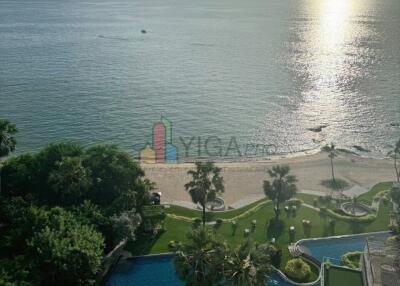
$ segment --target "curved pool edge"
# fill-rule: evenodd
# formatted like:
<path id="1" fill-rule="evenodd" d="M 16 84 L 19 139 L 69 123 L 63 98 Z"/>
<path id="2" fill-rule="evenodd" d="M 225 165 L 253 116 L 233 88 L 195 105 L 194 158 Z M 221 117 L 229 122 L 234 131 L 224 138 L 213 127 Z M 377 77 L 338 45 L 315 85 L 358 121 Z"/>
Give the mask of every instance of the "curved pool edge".
<path id="1" fill-rule="evenodd" d="M 297 247 L 302 243 L 308 241 L 326 240 L 331 239 L 340 238 L 353 237 L 370 235 L 377 234 L 391 233 L 391 231 L 379 231 L 377 232 L 369 232 L 356 234 L 344 235 L 331 236 L 327 237 L 311 238 L 301 239 L 295 242 L 294 246 Z"/>
<path id="2" fill-rule="evenodd" d="M 274 267 L 273 268 L 276 273 L 278 273 L 279 276 L 288 283 L 297 286 L 311 286 L 318 285 L 318 284 L 321 280 L 321 274 L 322 272 L 320 266 L 316 266 L 319 270 L 319 274 L 317 280 L 310 282 L 306 282 L 302 283 L 296 282 L 287 277 L 282 271 Z"/>
<path id="3" fill-rule="evenodd" d="M 302 243 L 308 241 L 315 241 L 333 239 L 338 239 L 342 238 L 351 237 L 365 236 L 377 234 L 389 234 L 392 232 L 390 231 L 380 231 L 376 232 L 369 232 L 357 234 L 343 235 L 332 236 L 326 237 L 313 238 L 301 239 L 297 241 L 293 245 L 300 251 L 300 255 L 299 257 L 303 259 L 317 267 L 319 271 L 318 279 L 312 282 L 302 283 L 300 283 L 293 281 L 286 276 L 283 272 L 278 269 L 274 268 L 285 281 L 294 285 L 301 286 L 311 286 L 315 285 L 321 281 L 322 275 L 322 269 L 321 265 L 324 263 L 322 261 L 319 265 L 312 259 L 313 257 L 307 253 L 304 252 L 302 247 L 301 246 Z"/>

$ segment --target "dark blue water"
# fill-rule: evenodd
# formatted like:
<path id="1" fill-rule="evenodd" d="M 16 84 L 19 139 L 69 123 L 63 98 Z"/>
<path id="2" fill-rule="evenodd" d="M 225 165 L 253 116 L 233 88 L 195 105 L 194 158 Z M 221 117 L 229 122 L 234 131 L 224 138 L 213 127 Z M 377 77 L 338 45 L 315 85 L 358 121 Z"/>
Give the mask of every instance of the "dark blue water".
<path id="1" fill-rule="evenodd" d="M 244 157 L 246 144 L 275 144 L 277 153 L 292 153 L 318 149 L 327 142 L 335 142 L 339 147 L 351 149 L 355 144 L 371 150 L 370 156 L 386 154 L 400 134 L 400 48 L 400 1 L 396 0 L 217 0 L 88 0 L 0 0 L 0 117 L 5 117 L 18 124 L 18 152 L 34 151 L 49 143 L 67 140 L 83 144 L 116 143 L 135 155 L 151 138 L 151 129 L 162 113 L 173 122 L 173 143 L 178 146 L 179 159 L 187 159 L 183 141 L 187 144 L 193 136 L 201 138 L 202 157 L 218 157 L 222 147 L 222 155 L 228 157 Z M 236 137 L 241 152 L 226 153 L 232 136 Z M 189 157 L 197 156 L 198 146 L 194 143 L 188 153 Z M 318 125 L 328 125 L 318 133 L 307 130 Z M 211 137 L 209 155 L 204 150 L 205 141 Z"/>
<path id="2" fill-rule="evenodd" d="M 183 286 L 184 284 L 176 277 L 171 255 L 164 255 L 160 256 L 152 256 L 136 258 L 118 266 L 116 270 L 112 273 L 105 286 L 125 286 L 132 285 L 151 286 L 155 285 L 160 286 Z M 342 255 L 351 251 L 363 251 L 367 237 L 374 237 L 386 240 L 391 235 L 387 232 L 383 233 L 360 235 L 345 237 L 323 239 L 309 240 L 302 241 L 300 245 L 307 250 L 307 253 L 322 262 L 325 256 L 333 259 L 340 260 Z M 277 273 L 273 273 L 269 279 L 268 286 L 292 286 L 291 284 L 283 280 Z"/>
<path id="3" fill-rule="evenodd" d="M 300 243 L 300 244 L 307 252 L 307 253 L 315 258 L 322 263 L 324 257 L 332 258 L 340 261 L 342 255 L 348 252 L 355 251 L 363 251 L 364 249 L 367 237 L 373 237 L 385 239 L 389 238 L 389 233 L 372 234 L 354 236 L 338 238 L 334 238 L 311 240 L 307 240 Z"/>
<path id="4" fill-rule="evenodd" d="M 165 256 L 159 256 L 136 258 L 124 264 L 118 265 L 117 269 L 113 272 L 106 284 L 106 286 L 130 286 L 134 285 L 147 286 L 184 286 L 184 283 L 182 282 L 176 277 L 171 255 L 167 255 Z"/>
<path id="5" fill-rule="evenodd" d="M 118 266 L 116 270 L 112 274 L 105 285 L 108 286 L 130 286 L 134 285 L 147 286 L 182 286 L 186 285 L 176 277 L 171 255 L 166 255 L 164 256 L 157 256 L 137 258 Z M 293 286 L 286 282 L 277 274 L 273 273 L 267 286 Z"/>

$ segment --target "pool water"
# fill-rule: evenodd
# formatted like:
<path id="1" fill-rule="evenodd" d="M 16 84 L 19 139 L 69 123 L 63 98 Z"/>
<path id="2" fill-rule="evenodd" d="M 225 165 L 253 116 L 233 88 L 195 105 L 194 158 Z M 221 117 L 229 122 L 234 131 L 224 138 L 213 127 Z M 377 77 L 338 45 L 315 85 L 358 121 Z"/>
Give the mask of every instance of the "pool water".
<path id="1" fill-rule="evenodd" d="M 105 285 L 108 286 L 131 286 L 135 285 L 146 286 L 184 286 L 184 283 L 177 278 L 174 267 L 172 263 L 172 255 L 162 255 L 158 256 L 151 256 L 136 258 L 133 259 L 118 265 L 117 267 L 110 277 Z"/>
<path id="2" fill-rule="evenodd" d="M 106 286 L 162 286 L 184 286 L 185 284 L 178 279 L 175 274 L 175 270 L 172 261 L 172 255 L 162 255 L 158 256 L 151 256 L 135 258 L 124 263 L 118 265 L 109 278 L 105 285 Z M 292 285 L 283 280 L 277 273 L 273 273 L 269 279 L 268 286 L 292 286 Z"/>
<path id="3" fill-rule="evenodd" d="M 322 262 L 324 257 L 327 257 L 339 260 L 341 259 L 341 256 L 348 252 L 355 251 L 363 251 L 367 237 L 376 237 L 385 239 L 389 236 L 389 232 L 383 232 L 381 233 L 367 234 L 344 237 L 335 237 L 323 239 L 318 239 L 314 240 L 312 239 L 299 242 L 299 244 L 304 251 L 308 254 L 315 258 L 320 262 Z"/>
<path id="4" fill-rule="evenodd" d="M 172 255 L 160 255 L 158 256 L 149 256 L 132 259 L 118 265 L 109 278 L 105 285 L 108 286 L 129 286 L 133 285 L 148 286 L 184 286 L 184 283 L 179 280 L 176 276 L 174 267 L 172 261 Z M 334 258 L 340 260 L 341 256 L 347 252 L 352 251 L 361 251 L 364 249 L 366 238 L 372 236 L 386 239 L 385 238 L 389 237 L 389 232 L 378 233 L 341 237 L 335 237 L 323 239 L 313 239 L 301 241 L 299 245 L 310 255 L 322 262 L 324 257 Z M 287 282 L 275 272 L 271 276 L 268 282 L 267 286 L 294 286 Z"/>

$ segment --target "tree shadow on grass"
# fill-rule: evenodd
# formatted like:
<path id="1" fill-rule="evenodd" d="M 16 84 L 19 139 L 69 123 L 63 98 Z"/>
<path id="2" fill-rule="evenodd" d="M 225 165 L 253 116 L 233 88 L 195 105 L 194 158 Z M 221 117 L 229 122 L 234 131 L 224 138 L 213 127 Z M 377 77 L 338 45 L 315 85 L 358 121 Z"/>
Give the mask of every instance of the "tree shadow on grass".
<path id="1" fill-rule="evenodd" d="M 303 226 L 303 233 L 306 238 L 310 238 L 311 236 L 311 231 L 312 227 L 310 226 Z"/>
<path id="2" fill-rule="evenodd" d="M 144 255 L 145 255 L 149 254 L 152 248 L 157 241 L 161 235 L 163 233 L 160 233 L 155 236 L 146 235 L 142 235 L 138 236 L 136 240 L 132 242 L 131 241 L 127 243 L 126 249 L 131 252 L 133 256 Z"/>
<path id="3" fill-rule="evenodd" d="M 268 239 L 276 238 L 276 239 L 280 237 L 284 231 L 285 225 L 284 221 L 280 220 L 275 220 L 275 218 L 271 218 L 267 224 L 266 233 Z"/>
<path id="4" fill-rule="evenodd" d="M 341 179 L 335 179 L 335 181 L 334 181 L 331 179 L 326 179 L 328 180 L 323 180 L 321 181 L 321 185 L 326 187 L 330 189 L 338 191 L 338 190 L 342 190 L 347 187 L 348 187 L 348 183 L 345 181 Z"/>
<path id="5" fill-rule="evenodd" d="M 359 222 L 353 221 L 355 222 L 350 222 L 350 227 L 353 234 L 356 234 L 365 232 L 365 225 Z"/>

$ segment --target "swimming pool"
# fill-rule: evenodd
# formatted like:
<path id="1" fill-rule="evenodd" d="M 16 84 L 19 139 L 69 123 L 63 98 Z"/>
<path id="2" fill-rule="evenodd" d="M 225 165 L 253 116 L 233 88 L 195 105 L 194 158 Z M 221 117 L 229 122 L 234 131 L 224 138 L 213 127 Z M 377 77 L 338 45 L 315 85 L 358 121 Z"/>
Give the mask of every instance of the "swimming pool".
<path id="1" fill-rule="evenodd" d="M 322 262 L 324 257 L 334 258 L 335 259 L 340 260 L 342 255 L 348 252 L 355 251 L 363 251 L 367 237 L 376 237 L 385 239 L 390 236 L 390 232 L 382 232 L 378 233 L 374 233 L 349 236 L 335 237 L 316 239 L 310 239 L 299 241 L 298 244 L 302 251 L 318 260 L 320 262 Z"/>
<path id="2" fill-rule="evenodd" d="M 147 286 L 182 286 L 186 285 L 176 277 L 174 267 L 172 263 L 172 255 L 158 255 L 156 256 L 150 256 L 135 258 L 127 261 L 118 265 L 109 278 L 105 285 L 108 286 L 130 286 L 134 285 Z M 284 280 L 277 273 L 273 273 L 269 279 L 268 286 L 294 286 Z"/>
<path id="3" fill-rule="evenodd" d="M 174 267 L 172 261 L 172 255 L 158 255 L 156 256 L 148 256 L 131 259 L 119 264 L 109 277 L 105 285 L 108 286 L 129 286 L 133 285 L 148 286 L 184 286 L 184 283 L 179 280 L 176 276 Z M 348 236 L 303 240 L 298 242 L 298 245 L 308 254 L 322 262 L 324 257 L 328 257 L 336 259 L 340 259 L 343 254 L 350 251 L 362 251 L 367 237 L 376 236 L 374 237 L 386 238 L 390 236 L 389 232 L 376 233 Z M 275 272 L 271 276 L 267 285 L 270 286 L 292 286 L 294 285 L 284 280 L 279 274 Z"/>

